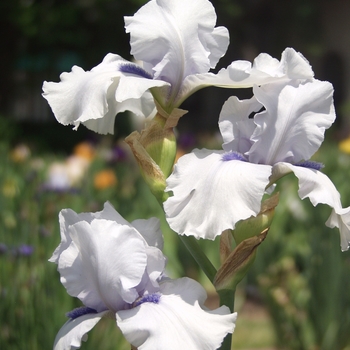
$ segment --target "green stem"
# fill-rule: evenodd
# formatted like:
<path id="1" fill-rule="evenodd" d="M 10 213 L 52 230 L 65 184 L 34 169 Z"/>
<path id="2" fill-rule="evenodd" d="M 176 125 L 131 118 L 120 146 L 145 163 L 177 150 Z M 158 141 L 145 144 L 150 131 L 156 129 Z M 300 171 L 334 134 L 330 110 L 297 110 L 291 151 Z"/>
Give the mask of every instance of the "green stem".
<path id="1" fill-rule="evenodd" d="M 212 283 L 213 283 L 215 275 L 216 275 L 217 271 L 216 269 L 200 247 L 197 241 L 194 237 L 190 236 L 179 236 L 181 240 L 187 249 L 200 267 Z"/>
<path id="2" fill-rule="evenodd" d="M 227 305 L 232 313 L 234 310 L 235 290 L 227 289 L 223 289 L 225 290 L 219 290 L 218 292 L 220 299 L 220 305 Z M 220 350 L 231 350 L 232 342 L 232 334 L 228 333 L 223 342 L 221 346 Z"/>
<path id="3" fill-rule="evenodd" d="M 217 270 L 205 254 L 199 245 L 197 240 L 192 236 L 188 236 L 178 235 L 184 245 L 202 270 L 211 282 L 213 283 Z M 161 207 L 163 208 L 163 203 L 169 196 L 168 192 L 163 192 L 163 198 L 156 197 Z"/>

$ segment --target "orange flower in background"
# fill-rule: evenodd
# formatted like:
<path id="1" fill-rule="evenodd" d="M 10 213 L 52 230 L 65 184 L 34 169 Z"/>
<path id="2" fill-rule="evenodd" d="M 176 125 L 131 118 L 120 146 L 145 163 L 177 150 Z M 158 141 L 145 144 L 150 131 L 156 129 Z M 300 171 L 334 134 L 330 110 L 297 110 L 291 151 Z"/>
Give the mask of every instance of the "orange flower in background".
<path id="1" fill-rule="evenodd" d="M 81 142 L 74 147 L 74 152 L 73 150 L 74 155 L 75 155 L 90 161 L 95 157 L 95 150 L 93 146 L 90 143 L 86 142 Z"/>
<path id="2" fill-rule="evenodd" d="M 340 151 L 344 152 L 345 153 L 350 154 L 350 137 L 347 138 L 343 140 L 339 143 L 339 147 Z"/>
<path id="3" fill-rule="evenodd" d="M 94 185 L 96 189 L 102 190 L 108 188 L 113 187 L 117 185 L 117 178 L 115 174 L 112 170 L 108 169 L 107 170 L 103 170 L 95 174 L 94 179 Z"/>

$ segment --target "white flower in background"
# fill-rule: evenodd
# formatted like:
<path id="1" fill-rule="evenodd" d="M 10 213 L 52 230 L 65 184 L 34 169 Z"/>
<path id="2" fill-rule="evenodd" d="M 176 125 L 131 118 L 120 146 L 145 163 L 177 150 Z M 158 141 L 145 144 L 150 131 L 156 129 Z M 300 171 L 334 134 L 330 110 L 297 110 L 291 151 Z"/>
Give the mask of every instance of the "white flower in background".
<path id="1" fill-rule="evenodd" d="M 102 212 L 77 214 L 69 208 L 60 212 L 61 241 L 50 260 L 58 264 L 58 270 L 61 276 L 61 281 L 70 295 L 79 298 L 85 306 L 67 313 L 69 319 L 56 336 L 54 350 L 80 348 L 81 342 L 87 338 L 86 334 L 104 316 L 115 318 L 118 326 L 128 341 L 140 350 L 148 350 L 217 349 L 220 345 L 227 333 L 232 333 L 235 327 L 236 313 L 231 314 L 226 305 L 212 311 L 204 311 L 203 306 L 206 296 L 204 289 L 195 281 L 188 278 L 172 280 L 163 275 L 166 260 L 162 253 L 163 240 L 158 219 L 153 218 L 148 220 L 136 220 L 130 224 L 107 202 Z"/>
<path id="2" fill-rule="evenodd" d="M 87 159 L 83 157 L 76 155 L 70 155 L 65 161 L 59 162 L 54 162 L 49 166 L 47 175 L 47 179 L 44 185 L 44 189 L 51 190 L 64 191 L 69 190 L 77 186 L 79 187 L 84 176 L 89 167 L 91 162 Z"/>
<path id="3" fill-rule="evenodd" d="M 145 4 L 133 17 L 125 17 L 126 32 L 130 34 L 131 53 L 142 65 L 130 62 L 115 54 L 108 54 L 101 63 L 88 72 L 75 65 L 70 73 L 61 73 L 61 82 L 43 82 L 43 96 L 49 103 L 57 120 L 64 125 L 73 124 L 76 128 L 82 123 L 88 128 L 102 134 L 113 133 L 116 114 L 127 110 L 146 118 L 154 111 L 155 101 L 165 114 L 170 115 L 185 99 L 196 91 L 207 86 L 217 86 L 229 88 L 242 87 L 251 87 L 255 84 L 263 84 L 280 79 L 289 78 L 308 79 L 313 77 L 312 69 L 303 56 L 291 49 L 287 49 L 282 55 L 281 62 L 265 54 L 260 54 L 252 64 L 246 61 L 234 61 L 230 66 L 216 74 L 208 72 L 226 52 L 229 41 L 229 34 L 225 27 L 215 27 L 216 15 L 212 4 L 207 0 L 153 0 Z"/>
<path id="4" fill-rule="evenodd" d="M 303 199 L 308 197 L 314 206 L 320 203 L 327 204 L 333 209 L 326 225 L 340 228 L 342 250 L 348 250 L 350 239 L 350 207 L 343 209 L 339 193 L 329 178 L 320 171 L 323 165 L 308 160 L 317 151 L 324 139 L 324 133 L 336 119 L 333 103 L 333 89 L 331 83 L 314 80 L 307 82 L 293 81 L 253 87 L 254 96 L 250 99 L 241 101 L 235 97 L 228 98 L 222 109 L 219 124 L 224 143 L 222 151 L 202 150 L 197 149 L 181 158 L 176 165 L 172 175 L 167 180 L 167 191 L 172 191 L 173 195 L 164 204 L 168 223 L 172 229 L 182 235 L 192 235 L 196 237 L 213 239 L 227 229 L 234 229 L 236 223 L 255 215 L 259 212 L 262 198 L 267 188 L 278 179 L 292 171 L 299 180 L 299 196 Z"/>

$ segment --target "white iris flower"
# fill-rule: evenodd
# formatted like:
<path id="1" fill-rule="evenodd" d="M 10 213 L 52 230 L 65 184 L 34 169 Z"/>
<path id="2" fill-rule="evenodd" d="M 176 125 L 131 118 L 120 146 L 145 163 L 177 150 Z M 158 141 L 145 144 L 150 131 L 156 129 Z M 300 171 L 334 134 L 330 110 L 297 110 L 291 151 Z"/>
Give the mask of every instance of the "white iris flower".
<path id="1" fill-rule="evenodd" d="M 170 115 L 174 109 L 180 106 L 185 99 L 196 91 L 207 86 L 216 86 L 229 88 L 244 87 L 251 87 L 255 84 L 264 84 L 278 79 L 289 78 L 307 79 L 313 76 L 311 68 L 303 56 L 292 49 L 285 49 L 280 62 L 266 54 L 260 54 L 252 64 L 246 61 L 234 61 L 228 67 L 221 70 L 218 74 L 208 73 L 210 69 L 215 68 L 218 61 L 226 52 L 229 42 L 229 34 L 225 27 L 215 27 L 216 15 L 212 4 L 207 0 L 153 0 L 145 4 L 133 17 L 125 17 L 126 32 L 130 34 L 131 53 L 142 65 L 130 62 L 115 54 L 108 54 L 101 63 L 88 72 L 75 65 L 70 73 L 61 73 L 61 82 L 43 82 L 43 95 L 49 103 L 57 120 L 64 125 L 72 124 L 77 128 L 81 122 L 88 128 L 102 134 L 113 133 L 116 114 L 127 110 L 145 118 L 151 115 L 156 105 L 162 109 L 163 114 Z"/>
<path id="2" fill-rule="evenodd" d="M 180 158 L 167 182 L 167 191 L 172 191 L 173 195 L 164 204 L 168 222 L 172 229 L 182 235 L 192 235 L 198 238 L 213 239 L 227 229 L 234 229 L 237 222 L 255 215 L 259 212 L 262 198 L 268 187 L 281 177 L 292 171 L 299 180 L 299 196 L 303 199 L 308 197 L 314 206 L 320 203 L 328 204 L 333 210 L 326 224 L 330 227 L 338 227 L 340 231 L 342 250 L 348 250 L 350 239 L 350 207 L 342 208 L 339 193 L 329 178 L 320 171 L 322 165 L 308 160 L 317 151 L 324 139 L 324 133 L 336 119 L 333 103 L 333 89 L 331 83 L 314 80 L 305 81 L 293 80 L 283 82 L 267 84 L 262 86 L 254 86 L 253 90 L 254 96 L 248 100 L 240 100 L 235 97 L 228 98 L 222 109 L 219 124 L 224 143 L 222 151 L 200 150 L 196 149 L 191 153 Z"/>
<path id="3" fill-rule="evenodd" d="M 79 298 L 85 306 L 67 313 L 70 320 L 66 322 L 56 336 L 54 350 L 75 349 L 81 347 L 81 341 L 87 338 L 86 334 L 102 317 L 107 316 L 114 319 L 128 341 L 140 350 L 180 350 L 184 349 L 213 350 L 219 347 L 227 333 L 232 333 L 235 327 L 236 313 L 231 313 L 226 305 L 212 311 L 205 311 L 202 306 L 206 298 L 206 292 L 196 281 L 186 278 L 172 280 L 163 275 L 166 260 L 162 253 L 163 240 L 158 219 L 138 220 L 129 223 L 107 202 L 102 212 L 77 214 L 70 209 L 62 210 L 60 214 L 61 241 L 50 260 L 58 264 L 58 270 L 61 276 L 61 281 L 70 295 Z"/>

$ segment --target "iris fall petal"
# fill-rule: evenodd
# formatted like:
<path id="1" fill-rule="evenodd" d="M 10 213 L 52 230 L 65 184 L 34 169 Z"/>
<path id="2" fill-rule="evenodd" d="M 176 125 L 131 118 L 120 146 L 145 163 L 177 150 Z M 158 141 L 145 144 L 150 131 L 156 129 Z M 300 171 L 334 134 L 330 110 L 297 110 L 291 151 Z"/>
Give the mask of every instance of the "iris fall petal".
<path id="1" fill-rule="evenodd" d="M 104 310 L 103 312 L 84 315 L 72 320 L 67 321 L 62 327 L 56 336 L 53 348 L 55 350 L 65 350 L 76 349 L 80 348 L 82 340 L 86 341 L 88 337 L 86 333 L 90 331 L 101 319 L 104 316 L 109 312 Z"/>
<path id="2" fill-rule="evenodd" d="M 146 302 L 135 308 L 130 310 L 125 310 L 117 312 L 116 316 L 118 325 L 129 342 L 140 350 L 179 350 L 184 349 L 213 350 L 219 347 L 227 333 L 232 333 L 235 327 L 236 313 L 231 314 L 228 308 L 224 306 L 212 311 L 205 311 L 203 308 L 203 303 L 206 298 L 206 294 L 203 288 L 195 281 L 188 278 L 183 278 L 178 280 L 162 282 L 160 289 L 160 298 L 158 303 Z"/>
<path id="3" fill-rule="evenodd" d="M 288 163 L 279 163 L 274 166 L 276 171 L 285 173 L 289 170 L 283 170 L 284 167 L 291 170 L 299 180 L 299 189 L 298 193 L 301 199 L 309 198 L 312 204 L 315 206 L 319 204 L 326 204 L 332 208 L 332 212 L 326 223 L 330 228 L 338 227 L 340 231 L 341 241 L 341 249 L 344 251 L 349 249 L 350 241 L 350 207 L 344 209 L 342 206 L 339 193 L 332 182 L 326 175 L 319 171 L 299 166 L 292 165 Z"/>
<path id="4" fill-rule="evenodd" d="M 77 128 L 81 122 L 86 126 L 102 134 L 113 133 L 115 117 L 117 113 L 130 110 L 136 114 L 147 117 L 150 112 L 154 109 L 154 103 L 151 94 L 143 95 L 147 90 L 155 86 L 163 86 L 168 84 L 165 82 L 132 76 L 131 74 L 123 74 L 120 66 L 132 64 L 118 55 L 108 54 L 101 63 L 90 71 L 84 71 L 81 67 L 73 66 L 71 73 L 62 73 L 60 77 L 61 81 L 57 83 L 53 82 L 44 82 L 43 87 L 43 96 L 48 102 L 57 120 L 64 125 L 72 124 Z"/>
<path id="5" fill-rule="evenodd" d="M 167 220 L 171 228 L 181 235 L 192 235 L 198 238 L 213 239 L 227 229 L 233 229 L 238 221 L 254 216 L 260 211 L 260 203 L 271 174 L 271 166 L 253 164 L 238 160 L 223 161 L 223 151 L 204 150 L 195 150 L 191 153 L 181 157 L 176 165 L 173 173 L 167 180 L 167 191 L 172 191 L 174 196 L 168 198 L 164 204 Z"/>

